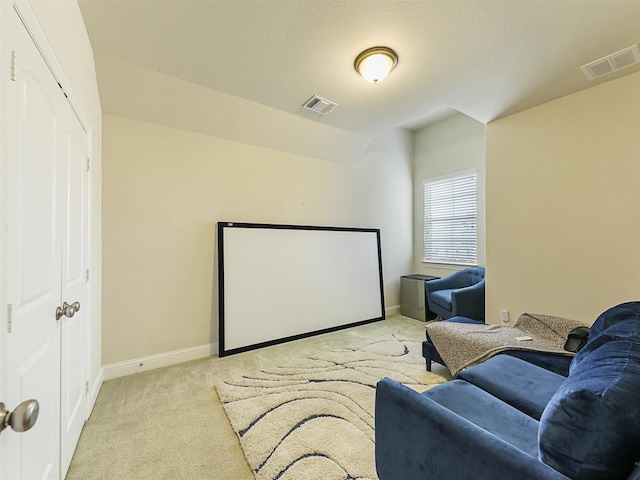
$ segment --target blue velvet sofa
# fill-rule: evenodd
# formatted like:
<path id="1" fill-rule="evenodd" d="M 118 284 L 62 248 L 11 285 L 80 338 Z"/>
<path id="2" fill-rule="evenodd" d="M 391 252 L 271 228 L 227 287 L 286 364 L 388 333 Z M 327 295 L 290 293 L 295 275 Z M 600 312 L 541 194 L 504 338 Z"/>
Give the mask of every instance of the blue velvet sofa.
<path id="1" fill-rule="evenodd" d="M 459 271 L 440 279 L 425 282 L 425 295 L 430 311 L 445 319 L 457 316 L 461 316 L 476 320 L 484 321 L 485 309 L 485 269 L 481 267 L 471 267 Z"/>
<path id="2" fill-rule="evenodd" d="M 436 479 L 440 480 L 549 479 L 597 480 L 640 479 L 640 329 L 640 302 L 619 305 L 605 312 L 594 322 L 587 343 L 573 358 L 567 378 L 514 357 L 498 355 L 481 364 L 462 371 L 456 379 L 420 393 L 386 378 L 377 383 L 375 423 L 375 452 L 379 480 L 405 480 Z"/>

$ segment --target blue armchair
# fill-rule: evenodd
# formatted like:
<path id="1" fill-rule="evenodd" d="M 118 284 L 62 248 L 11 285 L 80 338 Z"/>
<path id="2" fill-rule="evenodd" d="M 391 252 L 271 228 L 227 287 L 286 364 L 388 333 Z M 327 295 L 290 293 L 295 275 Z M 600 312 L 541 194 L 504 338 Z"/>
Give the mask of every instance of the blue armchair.
<path id="1" fill-rule="evenodd" d="M 481 267 L 471 267 L 454 273 L 441 279 L 425 282 L 425 292 L 429 308 L 434 313 L 445 319 L 456 316 L 460 316 L 484 322 L 485 314 L 485 269 Z"/>

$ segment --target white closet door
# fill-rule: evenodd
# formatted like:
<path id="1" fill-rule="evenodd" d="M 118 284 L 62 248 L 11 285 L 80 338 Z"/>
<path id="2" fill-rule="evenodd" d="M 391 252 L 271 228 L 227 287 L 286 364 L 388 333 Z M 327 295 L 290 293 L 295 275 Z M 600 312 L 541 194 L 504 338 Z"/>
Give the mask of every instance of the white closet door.
<path id="1" fill-rule="evenodd" d="M 2 80 L 2 98 L 3 160 L 7 166 L 8 269 L 7 300 L 12 312 L 11 326 L 6 341 L 6 388 L 4 401 L 10 411 L 24 400 L 34 398 L 40 403 L 39 419 L 31 430 L 20 434 L 6 429 L 0 437 L 0 447 L 3 451 L 3 479 L 59 479 L 59 457 L 60 325 L 55 315 L 60 300 L 61 284 L 61 226 L 57 220 L 64 215 L 64 163 L 57 162 L 58 123 L 57 107 L 61 93 L 49 70 L 17 16 L 13 14 L 10 20 L 11 32 L 9 37 L 16 57 L 14 78 L 10 81 Z"/>
<path id="2" fill-rule="evenodd" d="M 60 114 L 60 141 L 59 158 L 65 162 L 64 171 L 66 175 L 65 203 L 66 207 L 65 217 L 59 222 L 64 226 L 62 233 L 62 301 L 71 304 L 77 303 L 80 307 L 71 318 L 61 317 L 61 417 L 60 421 L 61 435 L 61 478 L 65 477 L 84 423 L 86 410 L 85 370 L 86 310 L 86 270 L 85 265 L 86 251 L 86 179 L 87 137 L 80 123 L 66 100 Z"/>
<path id="3" fill-rule="evenodd" d="M 3 19 L 3 29 L 3 53 L 14 52 L 15 66 L 9 80 L 2 78 L 2 148 L 3 173 L 6 177 L 5 233 L 7 265 L 7 300 L 12 312 L 11 325 L 4 344 L 2 369 L 3 400 L 10 411 L 24 400 L 35 399 L 40 403 L 40 414 L 35 426 L 27 432 L 17 433 L 7 429 L 0 436 L 2 455 L 0 478 L 4 480 L 64 478 L 84 423 L 86 412 L 86 320 L 86 206 L 87 202 L 86 177 L 87 136 L 56 81 L 18 16 L 13 11 Z M 63 302 L 80 304 L 80 309 L 71 316 L 56 317 L 56 310 Z"/>

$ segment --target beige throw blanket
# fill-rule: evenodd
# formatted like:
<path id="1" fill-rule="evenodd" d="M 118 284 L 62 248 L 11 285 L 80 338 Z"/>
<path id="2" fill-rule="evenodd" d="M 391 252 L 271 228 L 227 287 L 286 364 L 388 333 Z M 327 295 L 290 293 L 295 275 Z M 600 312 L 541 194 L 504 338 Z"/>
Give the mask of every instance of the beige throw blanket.
<path id="1" fill-rule="evenodd" d="M 434 322 L 427 325 L 427 334 L 453 376 L 463 369 L 482 362 L 502 351 L 511 350 L 527 350 L 573 356 L 574 354 L 564 350 L 564 345 L 571 330 L 579 326 L 588 326 L 582 322 L 554 316 L 527 313 L 523 313 L 512 327 L 484 324 L 477 325 L 452 322 Z M 524 341 L 515 338 L 527 336 L 533 339 Z"/>

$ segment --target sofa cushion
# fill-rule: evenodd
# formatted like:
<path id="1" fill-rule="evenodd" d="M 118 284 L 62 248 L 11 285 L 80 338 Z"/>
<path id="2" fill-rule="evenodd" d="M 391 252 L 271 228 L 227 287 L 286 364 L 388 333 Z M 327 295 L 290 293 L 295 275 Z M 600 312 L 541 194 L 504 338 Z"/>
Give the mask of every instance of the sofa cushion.
<path id="1" fill-rule="evenodd" d="M 463 370 L 456 377 L 475 385 L 535 419 L 539 420 L 546 406 L 566 378 L 520 359 L 507 355 L 497 355 L 482 363 Z"/>
<path id="2" fill-rule="evenodd" d="M 540 420 L 539 441 L 539 458 L 545 463 L 569 477 L 576 479 L 623 479 L 629 475 L 640 455 L 640 318 L 632 312 L 627 312 L 627 319 L 622 319 L 609 326 L 594 337 L 590 336 L 588 344 L 579 352 L 581 356 L 578 362 L 572 363 L 569 376 L 550 401 Z"/>
<path id="3" fill-rule="evenodd" d="M 621 334 L 620 328 L 615 327 L 621 322 L 635 321 L 640 323 L 640 302 L 628 302 L 613 307 L 607 310 L 600 315 L 591 326 L 587 342 L 584 347 L 579 350 L 572 361 L 572 367 L 578 364 L 594 350 L 598 348 L 603 344 L 611 340 L 612 336 L 616 336 Z M 633 324 L 627 324 L 627 328 L 633 328 Z"/>
<path id="4" fill-rule="evenodd" d="M 543 352 L 520 350 L 506 350 L 500 354 L 514 356 L 515 357 L 560 375 L 567 377 L 569 372 L 569 369 L 573 356 Z"/>
<path id="5" fill-rule="evenodd" d="M 537 457 L 537 440 L 538 422 L 481 389 L 467 382 L 460 380 L 453 380 L 437 386 L 424 392 L 423 394 L 463 418 L 495 436 L 527 453 L 533 457 Z"/>
<path id="6" fill-rule="evenodd" d="M 431 301 L 443 308 L 448 310 L 452 310 L 452 293 L 457 289 L 441 289 L 443 290 L 438 290 L 431 293 Z"/>

